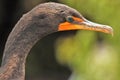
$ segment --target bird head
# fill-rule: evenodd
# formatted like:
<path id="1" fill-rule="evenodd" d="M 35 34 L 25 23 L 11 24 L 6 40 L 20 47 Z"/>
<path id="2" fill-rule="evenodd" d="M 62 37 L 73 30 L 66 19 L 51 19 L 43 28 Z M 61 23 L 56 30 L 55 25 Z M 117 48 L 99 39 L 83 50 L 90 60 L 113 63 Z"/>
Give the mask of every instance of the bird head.
<path id="1" fill-rule="evenodd" d="M 44 31 L 48 30 L 52 32 L 60 31 L 75 30 L 86 30 L 97 31 L 110 34 L 113 34 L 113 29 L 109 26 L 95 23 L 90 21 L 86 19 L 76 10 L 70 7 L 63 4 L 56 3 L 51 2 L 47 3 L 41 4 L 32 10 L 35 10 L 31 12 L 37 16 L 34 16 L 34 21 L 38 21 L 36 23 L 43 28 L 43 32 Z"/>

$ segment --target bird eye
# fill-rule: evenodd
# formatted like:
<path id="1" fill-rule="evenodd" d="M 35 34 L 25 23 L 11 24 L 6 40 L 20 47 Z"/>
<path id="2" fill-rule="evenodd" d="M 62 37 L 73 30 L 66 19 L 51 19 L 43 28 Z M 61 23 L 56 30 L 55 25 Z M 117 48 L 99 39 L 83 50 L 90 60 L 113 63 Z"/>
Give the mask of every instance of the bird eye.
<path id="1" fill-rule="evenodd" d="M 66 21 L 70 22 L 71 24 L 74 20 L 72 16 L 71 16 L 67 16 Z"/>

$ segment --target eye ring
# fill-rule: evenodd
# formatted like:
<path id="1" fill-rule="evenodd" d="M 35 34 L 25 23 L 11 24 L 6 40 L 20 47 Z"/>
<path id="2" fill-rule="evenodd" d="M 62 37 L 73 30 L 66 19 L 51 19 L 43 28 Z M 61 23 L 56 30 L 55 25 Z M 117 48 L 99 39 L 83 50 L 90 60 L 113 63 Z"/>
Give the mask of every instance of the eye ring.
<path id="1" fill-rule="evenodd" d="M 74 20 L 72 16 L 67 16 L 66 19 L 66 21 L 72 23 Z"/>

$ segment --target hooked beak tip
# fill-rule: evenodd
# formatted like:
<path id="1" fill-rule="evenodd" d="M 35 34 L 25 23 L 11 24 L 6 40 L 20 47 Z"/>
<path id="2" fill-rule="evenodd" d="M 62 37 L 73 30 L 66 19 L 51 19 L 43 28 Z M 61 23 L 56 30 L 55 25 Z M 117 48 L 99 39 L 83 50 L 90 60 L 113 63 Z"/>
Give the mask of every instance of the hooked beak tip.
<path id="1" fill-rule="evenodd" d="M 108 33 L 106 34 L 111 34 L 113 36 L 114 35 L 113 32 L 113 28 L 112 27 L 107 25 L 103 25 L 103 32 Z"/>
<path id="2" fill-rule="evenodd" d="M 84 26 L 85 24 L 89 31 L 90 30 L 97 31 L 105 33 L 110 34 L 113 36 L 113 28 L 111 26 L 105 25 L 100 24 L 88 21 L 86 21 L 85 23 L 84 21 Z"/>

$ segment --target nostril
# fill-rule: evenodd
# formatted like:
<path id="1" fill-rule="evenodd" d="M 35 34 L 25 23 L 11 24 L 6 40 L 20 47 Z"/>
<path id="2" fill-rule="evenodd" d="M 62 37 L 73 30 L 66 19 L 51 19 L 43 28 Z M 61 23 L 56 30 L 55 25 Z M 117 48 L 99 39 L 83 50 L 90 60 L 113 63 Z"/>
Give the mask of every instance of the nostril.
<path id="1" fill-rule="evenodd" d="M 63 13 L 65 11 L 61 10 L 60 13 Z"/>

